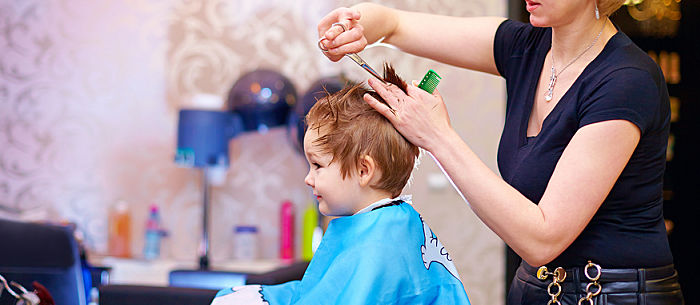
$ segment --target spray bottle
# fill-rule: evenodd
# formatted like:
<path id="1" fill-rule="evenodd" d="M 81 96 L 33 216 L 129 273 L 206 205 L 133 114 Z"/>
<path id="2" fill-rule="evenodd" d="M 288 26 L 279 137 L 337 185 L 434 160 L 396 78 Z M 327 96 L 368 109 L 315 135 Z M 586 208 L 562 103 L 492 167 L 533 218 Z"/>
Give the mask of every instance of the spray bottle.
<path id="1" fill-rule="evenodd" d="M 146 223 L 145 240 L 144 249 L 144 258 L 149 260 L 158 258 L 160 255 L 160 244 L 162 235 L 161 232 L 161 227 L 160 223 L 159 210 L 157 205 L 153 204 L 150 207 L 150 211 L 149 216 Z"/>

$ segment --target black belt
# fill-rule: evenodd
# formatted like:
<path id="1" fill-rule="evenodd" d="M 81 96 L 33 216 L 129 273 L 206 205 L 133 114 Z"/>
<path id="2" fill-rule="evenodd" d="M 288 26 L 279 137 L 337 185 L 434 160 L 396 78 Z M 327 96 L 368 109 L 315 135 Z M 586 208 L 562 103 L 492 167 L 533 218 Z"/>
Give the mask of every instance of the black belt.
<path id="1" fill-rule="evenodd" d="M 662 267 L 630 269 L 611 269 L 601 268 L 601 275 L 598 281 L 602 287 L 601 293 L 636 293 L 657 292 L 680 291 L 680 286 L 677 280 L 677 274 L 672 264 Z M 584 292 L 587 284 L 590 283 L 584 272 L 584 267 L 565 268 L 566 273 L 566 277 L 561 284 L 562 292 L 567 293 L 580 293 Z M 517 272 L 517 276 L 533 285 L 546 289 L 547 285 L 552 282 L 551 276 L 545 280 L 538 279 L 536 274 L 538 269 L 523 262 Z M 589 270 L 590 275 L 595 276 L 595 270 Z"/>
<path id="2" fill-rule="evenodd" d="M 611 269 L 601 268 L 601 275 L 599 282 L 603 283 L 608 282 L 631 282 L 635 281 L 642 282 L 649 280 L 657 280 L 673 276 L 676 272 L 673 265 L 667 265 L 665 266 L 651 268 L 625 269 Z M 565 269 L 567 276 L 564 282 L 571 281 L 578 277 L 582 281 L 588 281 L 584 273 L 584 267 L 575 267 L 571 268 Z M 522 262 L 521 266 L 529 273 L 535 275 L 539 269 Z M 589 271 L 589 275 L 595 275 L 595 271 Z M 552 271 L 554 268 L 550 268 Z"/>

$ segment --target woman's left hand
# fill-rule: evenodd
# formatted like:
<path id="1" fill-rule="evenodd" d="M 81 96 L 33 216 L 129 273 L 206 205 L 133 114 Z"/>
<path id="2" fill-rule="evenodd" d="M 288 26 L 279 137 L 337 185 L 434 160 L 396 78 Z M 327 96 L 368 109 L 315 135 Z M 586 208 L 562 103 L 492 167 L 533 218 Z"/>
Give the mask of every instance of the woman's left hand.
<path id="1" fill-rule="evenodd" d="M 383 83 L 375 79 L 369 79 L 368 83 L 388 104 L 382 103 L 370 95 L 365 93 L 364 99 L 367 103 L 388 119 L 398 131 L 412 143 L 430 152 L 438 144 L 440 135 L 447 135 L 452 128 L 445 104 L 437 89 L 431 94 L 417 87 L 416 82 L 411 85 L 407 86 L 407 94 L 395 85 Z"/>

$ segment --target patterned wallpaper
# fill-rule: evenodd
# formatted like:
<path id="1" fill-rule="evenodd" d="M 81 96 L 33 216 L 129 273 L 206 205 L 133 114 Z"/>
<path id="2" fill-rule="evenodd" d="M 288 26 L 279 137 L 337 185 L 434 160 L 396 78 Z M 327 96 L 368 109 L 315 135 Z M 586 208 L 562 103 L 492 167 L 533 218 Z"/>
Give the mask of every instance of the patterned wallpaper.
<path id="1" fill-rule="evenodd" d="M 76 223 L 85 234 L 87 245 L 95 253 L 107 252 L 107 213 L 118 200 L 128 201 L 132 213 L 133 253 L 141 253 L 143 227 L 150 202 L 161 205 L 164 224 L 171 233 L 164 246 L 165 257 L 195 261 L 200 229 L 201 209 L 200 174 L 195 170 L 176 167 L 172 161 L 175 149 L 177 112 L 181 107 L 196 106 L 195 97 L 203 93 L 224 98 L 232 83 L 243 74 L 257 68 L 273 68 L 291 79 L 300 94 L 318 77 L 340 74 L 361 82 L 368 76 L 347 59 L 335 64 L 327 61 L 316 48 L 316 22 L 334 7 L 356 3 L 344 0 L 255 1 L 193 0 L 148 1 L 136 0 L 89 0 L 22 1 L 0 0 L 0 217 L 30 220 L 67 220 Z M 230 142 L 231 164 L 223 184 L 212 188 L 211 226 L 212 260 L 221 261 L 231 257 L 231 230 L 234 225 L 256 223 L 259 227 L 260 257 L 269 258 L 277 256 L 278 206 L 284 200 L 291 200 L 297 206 L 297 216 L 311 200 L 309 190 L 302 181 L 307 169 L 305 159 L 293 149 L 285 128 L 273 128 L 266 134 L 245 134 Z M 455 191 L 445 186 L 430 187 L 428 181 L 439 178 L 440 170 L 426 156 L 406 193 L 413 193 L 415 206 L 448 248 L 458 267 L 473 304 L 503 302 L 503 243 L 477 219 Z M 440 88 L 450 111 L 453 125 L 490 167 L 496 169 L 496 149 L 503 119 L 505 95 L 503 82 L 499 78 L 451 67 L 386 48 L 377 47 L 364 51 L 362 57 L 375 66 L 389 60 L 405 79 L 419 79 L 430 67 L 444 76 Z M 409 1 L 387 0 L 378 2 L 398 8 L 458 16 L 504 15 L 506 1 L 470 0 Z"/>

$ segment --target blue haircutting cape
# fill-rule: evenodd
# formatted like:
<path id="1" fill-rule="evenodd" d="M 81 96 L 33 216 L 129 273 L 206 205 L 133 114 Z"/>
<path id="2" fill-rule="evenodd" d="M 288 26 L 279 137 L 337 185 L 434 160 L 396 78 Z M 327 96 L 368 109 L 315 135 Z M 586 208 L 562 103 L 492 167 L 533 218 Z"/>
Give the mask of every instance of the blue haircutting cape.
<path id="1" fill-rule="evenodd" d="M 293 304 L 470 304 L 467 295 L 449 255 L 437 238 L 410 204 L 401 202 L 364 213 L 332 220 L 302 280 L 273 286 L 249 285 L 220 290 L 211 305 L 258 304 L 280 305 Z"/>

